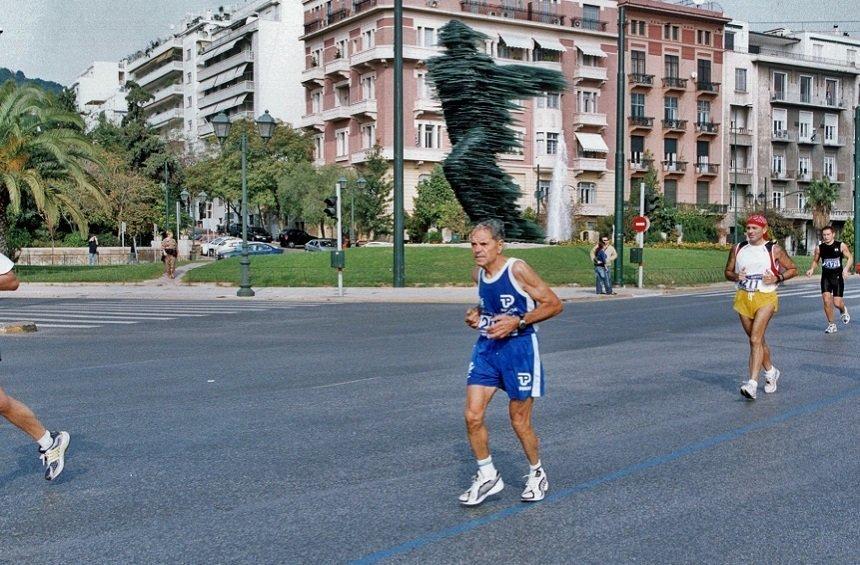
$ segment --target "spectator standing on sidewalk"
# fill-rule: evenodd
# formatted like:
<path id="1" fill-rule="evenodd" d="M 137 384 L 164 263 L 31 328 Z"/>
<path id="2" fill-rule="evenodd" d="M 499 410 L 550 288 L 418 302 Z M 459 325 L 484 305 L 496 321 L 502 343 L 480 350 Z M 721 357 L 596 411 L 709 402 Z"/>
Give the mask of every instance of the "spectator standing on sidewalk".
<path id="1" fill-rule="evenodd" d="M 91 234 L 88 240 L 88 251 L 89 255 L 88 258 L 88 262 L 89 266 L 95 266 L 98 261 L 98 248 L 99 244 L 96 235 Z"/>
<path id="2" fill-rule="evenodd" d="M 164 261 L 165 269 L 165 276 L 171 279 L 175 279 L 175 273 L 177 254 L 177 242 L 173 237 L 172 231 L 168 230 L 165 233 L 165 237 L 162 242 L 162 257 Z"/>
<path id="3" fill-rule="evenodd" d="M 604 235 L 592 249 L 590 255 L 595 268 L 596 282 L 596 294 L 617 294 L 613 291 L 609 267 L 617 257 L 617 253 L 615 249 L 609 242 L 609 238 Z"/>

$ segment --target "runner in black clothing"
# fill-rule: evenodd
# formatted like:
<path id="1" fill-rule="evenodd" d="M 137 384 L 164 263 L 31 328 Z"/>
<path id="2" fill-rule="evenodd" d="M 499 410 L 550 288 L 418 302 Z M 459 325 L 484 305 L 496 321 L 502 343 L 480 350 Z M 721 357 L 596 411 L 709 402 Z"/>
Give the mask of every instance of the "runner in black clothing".
<path id="1" fill-rule="evenodd" d="M 833 227 L 827 225 L 822 231 L 822 242 L 816 247 L 812 264 L 806 275 L 811 278 L 819 261 L 822 267 L 821 282 L 821 288 L 824 310 L 828 323 L 825 333 L 830 334 L 837 332 L 837 327 L 834 321 L 833 312 L 834 305 L 840 311 L 842 322 L 847 325 L 850 321 L 850 315 L 843 299 L 844 287 L 844 279 L 850 275 L 850 266 L 852 262 L 852 254 L 846 243 L 835 240 L 835 231 Z M 843 256 L 846 260 L 843 264 Z"/>

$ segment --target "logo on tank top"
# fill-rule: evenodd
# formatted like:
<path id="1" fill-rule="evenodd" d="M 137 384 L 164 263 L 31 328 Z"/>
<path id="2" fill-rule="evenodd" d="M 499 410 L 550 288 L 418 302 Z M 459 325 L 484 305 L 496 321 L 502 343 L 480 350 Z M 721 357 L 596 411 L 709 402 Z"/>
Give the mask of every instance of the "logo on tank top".
<path id="1" fill-rule="evenodd" d="M 503 309 L 507 309 L 514 304 L 515 300 L 514 296 L 507 294 L 501 294 L 500 299 L 501 305 Z"/>

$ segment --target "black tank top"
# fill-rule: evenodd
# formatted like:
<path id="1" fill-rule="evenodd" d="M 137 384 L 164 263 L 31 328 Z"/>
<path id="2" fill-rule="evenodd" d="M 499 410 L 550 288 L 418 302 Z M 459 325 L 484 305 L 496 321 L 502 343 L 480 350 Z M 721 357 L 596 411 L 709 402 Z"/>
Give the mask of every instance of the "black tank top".
<path id="1" fill-rule="evenodd" d="M 823 271 L 832 272 L 842 272 L 842 257 L 843 255 L 841 249 L 842 242 L 838 241 L 835 241 L 829 245 L 823 242 L 819 244 L 819 255 Z"/>

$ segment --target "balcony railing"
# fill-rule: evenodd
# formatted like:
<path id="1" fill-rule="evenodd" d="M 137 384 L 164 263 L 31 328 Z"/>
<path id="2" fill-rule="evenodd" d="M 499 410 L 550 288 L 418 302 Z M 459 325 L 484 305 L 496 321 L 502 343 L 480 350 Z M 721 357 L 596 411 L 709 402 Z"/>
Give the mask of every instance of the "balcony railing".
<path id="1" fill-rule="evenodd" d="M 628 160 L 630 165 L 631 170 L 636 171 L 647 171 L 653 164 L 654 160 L 641 157 L 636 158 L 632 158 Z"/>
<path id="2" fill-rule="evenodd" d="M 798 131 L 797 142 L 800 144 L 817 144 L 821 141 L 816 132 L 812 132 L 812 134 L 808 135 L 802 135 Z"/>
<path id="3" fill-rule="evenodd" d="M 846 143 L 846 138 L 838 136 L 836 137 L 824 138 L 823 143 L 826 146 L 844 146 Z"/>
<path id="4" fill-rule="evenodd" d="M 577 65 L 574 71 L 573 77 L 575 81 L 588 80 L 607 81 L 607 69 L 604 67 L 600 67 L 581 65 Z"/>
<path id="5" fill-rule="evenodd" d="M 752 175 L 753 171 L 751 168 L 745 168 L 731 167 L 729 171 L 730 176 L 736 175 Z M 730 177 L 730 181 L 732 180 Z"/>
<path id="6" fill-rule="evenodd" d="M 638 86 L 646 86 L 650 87 L 653 86 L 654 75 L 649 74 L 635 73 L 631 73 L 628 75 L 630 84 Z"/>
<path id="7" fill-rule="evenodd" d="M 696 81 L 697 92 L 705 93 L 718 94 L 719 90 L 720 83 L 716 83 L 708 81 Z"/>
<path id="8" fill-rule="evenodd" d="M 772 130 L 771 135 L 773 141 L 787 142 L 790 141 L 790 135 L 788 130 Z"/>
<path id="9" fill-rule="evenodd" d="M 718 134 L 719 124 L 712 122 L 696 122 L 696 132 L 703 134 Z"/>
<path id="10" fill-rule="evenodd" d="M 629 121 L 631 129 L 640 128 L 653 128 L 654 117 L 636 116 L 629 117 Z"/>
<path id="11" fill-rule="evenodd" d="M 812 180 L 812 176 L 811 172 L 807 169 L 799 169 L 796 173 L 795 177 L 797 181 L 809 182 Z"/>
<path id="12" fill-rule="evenodd" d="M 696 170 L 697 174 L 701 175 L 710 176 L 717 175 L 719 170 L 719 164 L 709 163 L 696 163 Z"/>
<path id="13" fill-rule="evenodd" d="M 605 21 L 582 18 L 573 18 L 571 23 L 572 27 L 578 27 L 584 29 L 598 31 L 606 31 L 607 27 L 607 22 Z"/>
<path id="14" fill-rule="evenodd" d="M 687 120 L 673 119 L 662 119 L 662 124 L 665 129 L 677 131 L 685 131 L 687 126 Z"/>
<path id="15" fill-rule="evenodd" d="M 825 94 L 818 96 L 812 96 L 808 94 L 795 91 L 789 92 L 782 90 L 771 91 L 771 101 L 776 103 L 791 104 L 822 107 L 838 109 L 845 109 L 845 103 L 843 99 Z"/>
<path id="16" fill-rule="evenodd" d="M 678 77 L 664 77 L 662 80 L 663 86 L 668 89 L 675 89 L 686 90 L 687 86 L 687 79 L 683 79 Z"/>
<path id="17" fill-rule="evenodd" d="M 674 173 L 683 174 L 686 170 L 687 161 L 676 161 L 664 160 L 663 162 L 662 160 L 663 170 L 666 173 Z"/>
<path id="18" fill-rule="evenodd" d="M 773 170 L 772 168 L 770 177 L 771 179 L 780 180 L 787 180 L 788 176 L 788 172 L 785 170 Z"/>
<path id="19" fill-rule="evenodd" d="M 531 1 L 526 8 L 503 4 L 491 4 L 477 0 L 461 0 L 460 5 L 462 11 L 474 14 L 516 19 L 559 25 L 564 25 L 565 16 L 554 11 L 536 6 Z"/>

